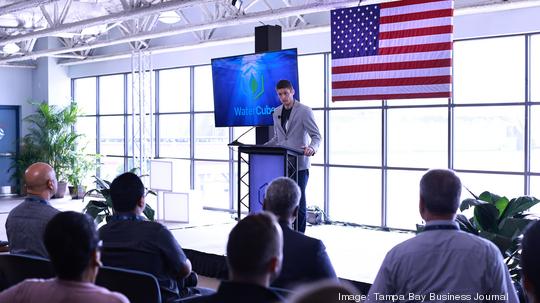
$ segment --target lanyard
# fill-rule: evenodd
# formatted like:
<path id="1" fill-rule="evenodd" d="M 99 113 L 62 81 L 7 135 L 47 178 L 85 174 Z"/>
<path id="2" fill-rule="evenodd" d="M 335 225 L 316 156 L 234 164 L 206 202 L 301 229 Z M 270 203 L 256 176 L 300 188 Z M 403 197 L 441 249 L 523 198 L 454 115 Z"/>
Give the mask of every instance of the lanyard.
<path id="1" fill-rule="evenodd" d="M 42 204 L 49 205 L 48 201 L 45 200 L 40 197 L 36 196 L 28 196 L 27 195 L 26 200 L 34 202 L 37 202 Z"/>
<path id="2" fill-rule="evenodd" d="M 133 214 L 124 215 L 126 214 L 120 215 L 116 214 L 112 216 L 110 220 L 113 221 L 145 221 L 145 219 L 144 217 Z"/>
<path id="3" fill-rule="evenodd" d="M 423 231 L 441 230 L 459 230 L 459 228 L 457 226 L 453 225 L 427 225 L 429 226 L 425 226 Z"/>

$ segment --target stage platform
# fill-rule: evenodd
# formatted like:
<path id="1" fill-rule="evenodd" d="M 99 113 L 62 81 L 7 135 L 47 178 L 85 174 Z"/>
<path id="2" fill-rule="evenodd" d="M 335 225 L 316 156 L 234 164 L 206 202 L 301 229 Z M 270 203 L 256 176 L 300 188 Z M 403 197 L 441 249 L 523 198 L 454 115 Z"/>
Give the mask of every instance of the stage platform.
<path id="1" fill-rule="evenodd" d="M 394 231 L 389 232 L 367 228 L 333 224 L 329 225 L 307 226 L 306 234 L 322 240 L 326 247 L 337 274 L 340 278 L 368 285 L 372 283 L 387 252 L 395 245 L 414 236 L 414 234 Z M 201 210 L 196 217 L 191 217 L 189 223 L 179 223 L 163 222 L 171 231 L 193 263 L 194 270 L 203 275 L 218 278 L 226 278 L 225 252 L 228 235 L 235 223 L 234 214 L 219 211 Z M 5 221 L 10 210 L 21 202 L 22 198 L 0 198 L 0 240 L 6 240 Z M 63 211 L 70 210 L 81 211 L 84 205 L 81 201 L 65 198 L 52 200 L 52 205 Z"/>

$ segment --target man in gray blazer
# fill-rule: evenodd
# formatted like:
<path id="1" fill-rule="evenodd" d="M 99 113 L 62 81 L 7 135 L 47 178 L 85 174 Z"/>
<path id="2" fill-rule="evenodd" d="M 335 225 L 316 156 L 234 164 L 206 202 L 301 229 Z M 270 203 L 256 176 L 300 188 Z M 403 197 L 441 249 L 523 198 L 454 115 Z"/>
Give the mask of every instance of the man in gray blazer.
<path id="1" fill-rule="evenodd" d="M 303 150 L 303 156 L 299 156 L 299 161 L 298 184 L 301 190 L 301 196 L 297 221 L 298 231 L 305 232 L 306 224 L 306 205 L 305 190 L 309 176 L 310 161 L 309 157 L 314 155 L 317 151 L 321 140 L 321 136 L 313 115 L 311 108 L 294 99 L 294 95 L 295 91 L 290 81 L 286 80 L 280 80 L 276 86 L 277 93 L 282 104 L 274 110 L 273 116 L 274 130 L 274 137 L 265 144 L 268 145 L 278 145 Z"/>

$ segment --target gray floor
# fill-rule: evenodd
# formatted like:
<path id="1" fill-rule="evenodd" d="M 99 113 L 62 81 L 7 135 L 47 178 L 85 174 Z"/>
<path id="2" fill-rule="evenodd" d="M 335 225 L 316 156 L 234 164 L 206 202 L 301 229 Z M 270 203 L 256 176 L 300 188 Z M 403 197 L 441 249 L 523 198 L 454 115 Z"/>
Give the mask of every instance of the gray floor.
<path id="1" fill-rule="evenodd" d="M 394 245 L 412 237 L 412 234 L 404 233 L 378 231 L 356 227 L 329 225 L 320 225 L 318 226 L 309 226 L 306 233 L 310 236 L 323 240 L 331 260 L 339 277 L 360 282 L 372 283 L 385 255 Z M 196 217 L 192 216 L 189 223 L 165 223 L 182 247 L 225 256 L 225 251 L 228 234 L 236 222 L 229 213 L 205 210 L 198 213 Z M 22 198 L 5 198 L 0 198 L 0 239 L 6 240 L 5 223 L 9 211 L 21 202 Z M 51 205 L 63 211 L 71 210 L 76 211 L 81 211 L 84 205 L 81 200 L 72 200 L 68 198 L 51 200 Z"/>

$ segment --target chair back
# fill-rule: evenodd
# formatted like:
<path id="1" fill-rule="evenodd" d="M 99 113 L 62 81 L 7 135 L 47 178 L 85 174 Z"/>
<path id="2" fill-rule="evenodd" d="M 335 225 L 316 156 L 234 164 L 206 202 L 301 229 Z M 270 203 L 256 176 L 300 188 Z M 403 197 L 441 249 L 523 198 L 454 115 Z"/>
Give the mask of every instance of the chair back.
<path id="1" fill-rule="evenodd" d="M 33 278 L 47 279 L 55 276 L 54 270 L 50 261 L 46 259 L 38 257 L 24 255 L 10 254 L 0 254 L 0 291 L 1 291 L 21 282 L 26 279 Z"/>
<path id="2" fill-rule="evenodd" d="M 95 284 L 111 290 L 122 293 L 129 299 L 131 303 L 161 303 L 161 295 L 157 279 L 153 275 L 140 271 L 131 270 L 113 267 L 104 266 L 99 269 Z"/>

